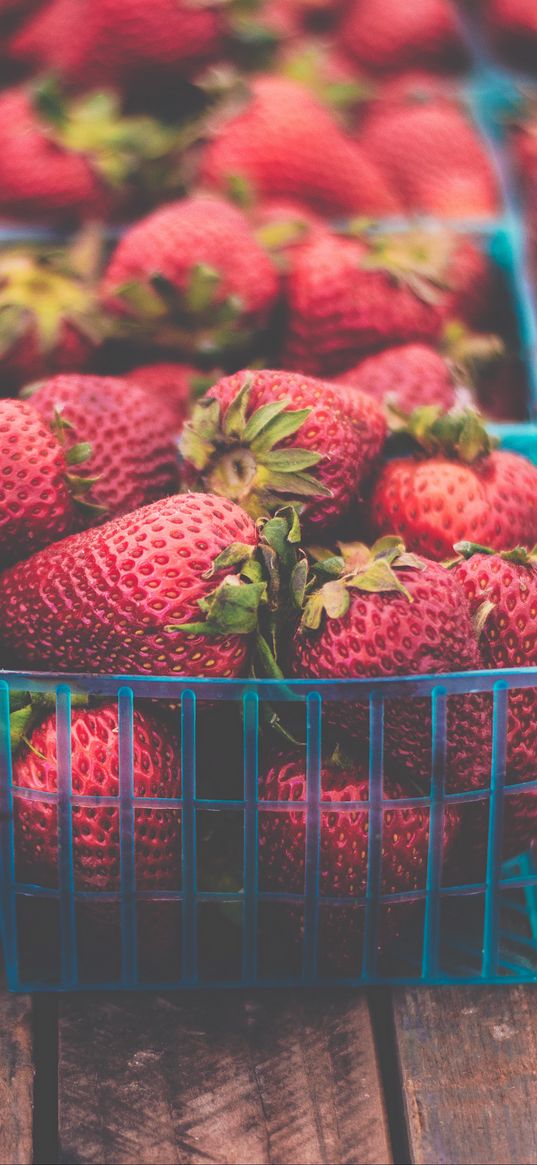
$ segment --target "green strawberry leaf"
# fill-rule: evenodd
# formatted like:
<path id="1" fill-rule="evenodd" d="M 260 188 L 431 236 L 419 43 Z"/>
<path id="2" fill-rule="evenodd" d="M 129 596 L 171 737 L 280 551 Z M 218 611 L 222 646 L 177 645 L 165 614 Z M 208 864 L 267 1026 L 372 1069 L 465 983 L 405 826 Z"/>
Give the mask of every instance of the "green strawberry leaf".
<path id="1" fill-rule="evenodd" d="M 246 423 L 246 412 L 252 387 L 253 378 L 250 372 L 245 378 L 244 382 L 225 413 L 223 418 L 222 427 L 224 435 L 228 437 L 234 436 L 242 440 L 244 434 Z"/>
<path id="2" fill-rule="evenodd" d="M 144 320 L 155 321 L 167 315 L 167 308 L 152 281 L 150 283 L 133 280 L 123 283 L 113 291 L 114 299 L 118 299 L 136 316 Z"/>
<path id="3" fill-rule="evenodd" d="M 252 451 L 256 457 L 271 450 L 273 446 L 299 430 L 311 413 L 311 408 L 305 408 L 300 410 L 289 410 L 272 418 L 251 442 Z"/>
<path id="4" fill-rule="evenodd" d="M 11 748 L 13 753 L 17 750 L 24 741 L 32 724 L 35 714 L 35 710 L 32 704 L 29 704 L 10 713 L 10 734 Z"/>
<path id="5" fill-rule="evenodd" d="M 312 476 L 306 473 L 301 472 L 287 473 L 267 471 L 261 471 L 267 474 L 266 481 L 271 490 L 277 494 L 281 493 L 294 498 L 305 498 L 312 497 L 319 498 L 332 496 L 332 491 L 325 486 Z"/>
<path id="6" fill-rule="evenodd" d="M 203 263 L 193 265 L 184 296 L 185 305 L 190 313 L 197 315 L 205 312 L 214 304 L 220 282 L 220 275 L 215 269 Z"/>
<path id="7" fill-rule="evenodd" d="M 254 441 L 272 420 L 286 410 L 290 402 L 286 397 L 282 400 L 275 401 L 260 407 L 251 415 L 246 424 L 243 435 L 245 442 L 250 443 Z"/>
<path id="8" fill-rule="evenodd" d="M 398 577 L 386 560 L 379 559 L 371 563 L 362 573 L 346 579 L 346 586 L 374 593 L 395 591 L 405 596 L 412 603 L 413 597 Z"/>
<path id="9" fill-rule="evenodd" d="M 275 450 L 258 456 L 258 462 L 268 469 L 284 473 L 292 473 L 314 467 L 322 460 L 324 455 L 313 451 L 296 448 L 288 448 L 281 450 Z"/>
<path id="10" fill-rule="evenodd" d="M 350 604 L 350 597 L 347 588 L 343 582 L 338 580 L 328 582 L 324 585 L 320 593 L 322 597 L 323 607 L 328 617 L 334 619 L 342 618 L 348 611 Z"/>
<path id="11" fill-rule="evenodd" d="M 306 558 L 302 558 L 296 564 L 292 572 L 291 579 L 291 592 L 295 606 L 299 611 L 303 608 L 308 577 L 308 563 Z"/>
<path id="12" fill-rule="evenodd" d="M 67 465 L 72 466 L 79 465 L 90 459 L 92 452 L 92 445 L 88 442 L 79 442 L 71 447 L 66 453 L 65 458 Z"/>

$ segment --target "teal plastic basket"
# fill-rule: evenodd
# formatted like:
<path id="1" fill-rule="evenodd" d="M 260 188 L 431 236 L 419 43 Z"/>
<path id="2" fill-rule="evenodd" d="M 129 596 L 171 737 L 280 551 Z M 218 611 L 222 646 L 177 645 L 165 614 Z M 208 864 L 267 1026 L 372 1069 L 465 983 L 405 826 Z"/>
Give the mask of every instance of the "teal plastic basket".
<path id="1" fill-rule="evenodd" d="M 524 791 L 537 797 L 537 779 L 519 785 L 506 784 L 506 728 L 509 691 L 537 686 L 537 668 L 396 679 L 310 682 L 180 680 L 139 677 L 54 677 L 3 673 L 0 683 L 1 847 L 0 913 L 8 987 L 23 991 L 63 991 L 93 988 L 132 989 L 232 986 L 504 983 L 537 982 L 537 866 L 530 853 L 501 864 L 505 800 Z M 330 804 L 330 811 L 368 812 L 367 886 L 356 898 L 324 896 L 320 882 L 322 825 L 321 758 L 323 727 L 327 712 L 342 702 L 369 706 L 369 800 Z M 84 692 L 117 700 L 119 721 L 119 797 L 85 797 L 73 791 L 71 779 L 71 697 Z M 19 690 L 56 693 L 58 791 L 53 793 L 13 785 L 9 732 L 9 692 Z M 389 700 L 430 701 L 432 728 L 430 788 L 427 796 L 416 794 L 391 802 L 383 788 L 383 711 Z M 290 704 L 303 711 L 306 733 L 307 796 L 304 802 L 262 801 L 258 789 L 259 719 L 264 707 Z M 181 796 L 174 798 L 135 797 L 133 773 L 133 710 L 136 700 L 174 703 L 181 743 Z M 456 793 L 446 792 L 446 707 L 450 696 L 489 692 L 493 701 L 491 781 L 483 788 Z M 73 859 L 73 808 L 112 805 L 119 811 L 120 875 L 116 891 L 78 889 Z M 229 717 L 234 705 L 242 710 L 242 775 L 239 795 L 206 796 L 197 786 L 197 706 L 205 708 L 204 732 L 211 732 L 210 717 L 223 705 Z M 302 894 L 267 892 L 259 882 L 259 814 L 275 811 L 305 815 L 305 874 Z M 403 893 L 383 892 L 382 861 L 386 809 L 419 807 L 430 816 L 428 855 L 421 888 Z M 181 876 L 174 890 L 149 891 L 136 887 L 134 813 L 149 807 L 180 813 Z M 35 800 L 54 804 L 58 823 L 58 869 L 54 886 L 21 881 L 16 862 L 16 804 Z M 478 801 L 487 807 L 483 880 L 470 884 L 443 877 L 443 817 L 448 805 L 463 808 Z M 236 835 L 240 852 L 239 884 L 206 889 L 200 882 L 200 822 L 208 817 Z M 322 929 L 328 910 L 334 926 L 341 911 L 351 946 L 355 926 L 358 951 L 356 965 L 339 973 L 324 968 Z M 382 949 L 382 914 L 388 908 L 401 912 L 401 937 Z M 205 860 L 218 869 L 222 835 L 205 847 Z M 290 918 L 296 920 L 294 942 L 279 943 Z M 153 966 L 147 966 L 147 943 L 157 957 Z M 94 938 L 88 958 L 88 921 Z M 228 826 L 230 814 L 240 828 Z"/>

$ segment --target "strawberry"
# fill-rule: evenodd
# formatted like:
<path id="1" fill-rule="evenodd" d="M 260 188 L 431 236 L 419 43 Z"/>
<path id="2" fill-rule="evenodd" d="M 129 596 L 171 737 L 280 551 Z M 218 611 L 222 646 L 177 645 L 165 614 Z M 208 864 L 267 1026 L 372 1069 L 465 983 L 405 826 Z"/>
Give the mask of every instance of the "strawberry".
<path id="1" fill-rule="evenodd" d="M 73 709 L 71 722 L 72 788 L 77 796 L 117 798 L 119 789 L 119 757 L 118 712 L 116 704 L 107 704 L 95 709 Z M 119 889 L 120 852 L 118 809 L 110 804 L 103 806 L 83 804 L 73 806 L 73 860 L 76 888 L 80 890 L 110 891 Z M 153 807 L 149 809 L 136 808 L 134 831 L 136 875 L 138 889 L 157 890 L 178 889 L 180 874 L 180 813 L 174 809 Z M 169 798 L 181 796 L 179 743 L 156 717 L 135 709 L 133 716 L 133 753 L 134 795 L 138 797 Z M 28 880 L 55 884 L 57 879 L 58 847 L 57 807 L 53 801 L 29 799 L 18 793 L 15 802 L 15 833 L 17 862 Z M 17 787 L 47 793 L 55 793 L 58 787 L 56 717 L 54 712 L 32 731 L 28 744 L 22 746 L 14 760 L 13 775 Z"/>
<path id="2" fill-rule="evenodd" d="M 218 126 L 201 159 L 200 178 L 207 185 L 228 193 L 237 180 L 250 186 L 257 196 L 295 199 L 328 214 L 349 213 L 395 214 L 399 208 L 397 196 L 387 186 L 364 152 L 342 131 L 329 111 L 303 86 L 292 80 L 275 76 L 260 76 L 253 81 L 250 103 L 227 122 Z"/>
<path id="3" fill-rule="evenodd" d="M 72 468 L 80 465 L 91 456 L 91 445 L 67 443 L 68 427 L 59 416 L 52 414 L 47 424 L 30 404 L 15 400 L 1 400 L 0 405 L 0 562 L 4 568 L 8 562 L 25 557 L 44 546 L 63 537 L 76 527 L 78 501 L 89 514 L 95 510 L 86 491 L 95 484 L 90 477 L 83 477 Z"/>
<path id="4" fill-rule="evenodd" d="M 51 72 L 80 89 L 104 85 L 123 87 L 151 83 L 153 87 L 169 77 L 191 73 L 200 62 L 213 56 L 220 47 L 224 23 L 218 5 L 194 6 L 182 0 L 153 0 L 150 5 L 141 0 L 49 0 L 42 10 L 24 24 L 11 41 L 11 57 L 42 71 Z"/>
<path id="5" fill-rule="evenodd" d="M 361 965 L 357 961 L 363 933 L 363 902 L 367 888 L 369 809 L 328 808 L 333 803 L 360 802 L 369 800 L 369 782 L 367 766 L 362 762 L 345 762 L 343 767 L 331 760 L 323 762 L 321 770 L 321 802 L 328 807 L 321 810 L 319 894 L 325 896 L 362 901 L 362 907 L 339 904 L 320 906 L 321 952 L 327 946 L 328 960 L 341 974 L 354 959 L 354 974 L 359 975 Z M 299 755 L 278 755 L 260 778 L 259 788 L 260 800 L 289 802 L 289 808 L 277 811 L 259 809 L 259 889 L 279 894 L 304 894 L 305 867 L 306 815 L 297 806 L 305 803 L 307 785 L 304 759 Z M 402 894 L 425 889 L 429 836 L 429 807 L 419 804 L 408 807 L 389 806 L 382 811 L 382 894 Z M 393 939 L 406 924 L 412 907 L 408 901 L 403 906 L 399 901 L 388 905 L 383 914 L 380 944 Z M 444 814 L 442 835 L 444 856 L 450 852 L 458 830 L 460 813 L 451 805 Z M 391 777 L 385 780 L 384 797 L 396 801 L 405 796 L 402 786 Z"/>
<path id="6" fill-rule="evenodd" d="M 186 353 L 200 351 L 205 354 L 244 345 L 267 322 L 278 293 L 277 273 L 268 255 L 257 242 L 244 215 L 220 198 L 197 195 L 191 198 L 162 207 L 127 230 L 113 254 L 102 285 L 102 301 L 128 336 L 136 336 L 143 326 L 143 338 Z"/>
<path id="7" fill-rule="evenodd" d="M 464 590 L 456 578 L 443 566 L 407 553 L 400 538 L 392 536 L 381 539 L 370 551 L 361 544 L 340 547 L 340 555 L 326 558 L 326 552 L 313 569 L 313 581 L 306 586 L 303 618 L 292 643 L 288 665 L 291 676 L 313 679 L 348 679 L 480 670 L 481 658 Z M 431 772 L 432 743 L 431 708 L 428 699 L 389 699 L 384 708 L 384 736 L 386 756 L 401 776 L 428 788 Z M 449 789 L 458 789 L 468 781 L 480 788 L 487 782 L 486 747 L 491 728 L 480 697 L 456 696 L 448 699 L 447 783 Z M 364 749 L 368 740 L 368 702 L 328 702 L 325 715 L 354 737 Z"/>
<path id="8" fill-rule="evenodd" d="M 432 347 L 420 342 L 387 349 L 365 358 L 353 368 L 337 377 L 339 382 L 356 388 L 388 406 L 394 405 L 404 412 L 410 412 L 419 405 L 434 404 L 446 411 L 455 405 L 457 397 L 457 384 L 453 369 L 445 358 Z"/>
<path id="9" fill-rule="evenodd" d="M 433 214 L 440 217 L 477 218 L 494 216 L 498 212 L 499 202 L 498 184 L 491 160 L 476 131 L 454 102 L 439 98 L 414 104 L 378 105 L 360 130 L 360 144 L 376 163 L 390 185 L 396 189 L 406 210 Z"/>
<path id="10" fill-rule="evenodd" d="M 78 253 L 27 246 L 5 247 L 0 256 L 0 367 L 4 392 L 38 378 L 66 369 L 70 371 L 87 367 L 104 336 L 104 322 L 98 306 L 92 282 L 78 269 Z"/>
<path id="11" fill-rule="evenodd" d="M 391 70 L 396 73 L 409 68 L 425 66 L 444 67 L 460 63 L 464 56 L 463 38 L 455 7 L 450 0 L 383 0 L 382 6 L 375 0 L 352 0 L 341 25 L 340 34 L 342 48 L 360 64 L 372 71 Z"/>
<path id="12" fill-rule="evenodd" d="M 447 319 L 453 316 L 469 322 L 477 322 L 483 313 L 490 286 L 490 269 L 487 258 L 470 239 L 457 238 L 447 233 L 438 235 L 421 231 L 408 234 L 354 239 L 328 235 L 297 248 L 288 258 L 289 269 L 286 280 L 288 330 L 284 359 L 285 366 L 315 375 L 328 375 L 349 369 L 360 356 L 378 348 L 415 341 L 433 342 L 440 337 Z"/>
<path id="13" fill-rule="evenodd" d="M 158 408 L 160 414 L 165 418 L 168 429 L 179 433 L 188 414 L 190 403 L 193 397 L 200 394 L 218 378 L 218 372 L 210 373 L 203 373 L 191 365 L 164 362 L 138 366 L 123 374 L 123 379 L 143 388 L 150 396 L 154 407 Z"/>
<path id="14" fill-rule="evenodd" d="M 497 553 L 482 546 L 463 542 L 454 547 L 460 555 L 451 568 L 464 590 L 479 634 L 482 661 L 485 668 L 531 668 L 537 664 L 537 557 L 520 545 L 514 550 Z M 536 715 L 537 693 L 531 686 L 509 691 L 507 728 L 506 775 L 507 789 L 503 804 L 503 822 L 501 847 L 503 859 L 522 853 L 537 837 L 537 789 L 533 787 L 527 792 L 509 792 L 509 785 L 536 781 L 537 741 Z M 461 846 L 467 853 L 453 855 L 456 866 L 468 866 L 468 854 L 472 854 L 471 872 L 476 882 L 485 876 L 486 845 L 488 829 L 488 803 L 477 802 L 465 806 L 464 825 Z"/>
<path id="15" fill-rule="evenodd" d="M 95 479 L 92 492 L 93 499 L 102 509 L 101 518 L 111 518 L 149 504 L 175 491 L 179 485 L 178 462 L 174 441 L 165 419 L 156 411 L 152 402 L 142 387 L 117 378 L 74 374 L 54 377 L 39 384 L 31 390 L 31 404 L 48 423 L 58 414 L 67 425 L 66 446 L 79 441 L 89 442 L 92 449 L 85 466 Z M 95 515 L 89 512 L 88 516 L 94 523 Z"/>
<path id="16" fill-rule="evenodd" d="M 537 666 L 537 554 L 522 547 L 499 553 L 465 542 L 456 545 L 456 550 L 462 555 L 453 566 L 453 572 L 463 587 L 473 615 L 478 622 L 480 646 L 485 668 L 510 668 L 533 667 Z M 510 691 L 508 700 L 507 743 L 506 761 L 508 783 L 536 779 L 537 747 L 537 693 L 535 688 L 521 688 Z M 520 852 L 537 834 L 537 792 L 534 788 L 530 794 L 507 794 L 505 804 L 504 849 L 512 853 Z"/>
<path id="17" fill-rule="evenodd" d="M 118 99 L 114 94 L 103 92 L 92 93 L 74 101 L 65 101 L 59 88 L 51 81 L 34 87 L 7 90 L 0 97 L 0 212 L 16 217 L 64 223 L 72 219 L 104 219 L 155 200 L 155 193 L 173 189 L 172 167 L 177 168 L 180 134 L 146 116 L 122 116 Z"/>
<path id="18" fill-rule="evenodd" d="M 497 449 L 476 414 L 469 410 L 442 416 L 438 407 L 425 407 L 415 411 L 408 420 L 407 431 L 417 444 L 410 456 L 394 458 L 383 466 L 374 484 L 370 505 L 371 526 L 376 535 L 398 530 L 410 549 L 438 560 L 451 556 L 454 543 L 464 540 L 477 540 L 496 549 L 506 549 L 517 543 L 537 541 L 537 469 L 524 456 Z"/>
<path id="19" fill-rule="evenodd" d="M 302 519 L 308 529 L 322 529 L 337 522 L 350 509 L 381 450 L 385 434 L 385 425 L 380 407 L 360 393 L 292 373 L 264 370 L 252 373 L 240 372 L 219 381 L 200 401 L 191 420 L 184 427 L 179 447 L 195 478 L 206 489 L 233 499 L 255 517 L 276 511 L 288 501 L 303 504 Z"/>
<path id="20" fill-rule="evenodd" d="M 264 584 L 241 585 L 233 565 L 212 567 L 215 559 L 231 544 L 241 546 L 243 562 L 259 539 L 254 524 L 241 508 L 226 499 L 192 493 L 162 500 L 97 527 L 76 534 L 3 573 L 0 599 L 2 640 L 10 653 L 40 667 L 72 671 L 198 675 L 221 677 L 241 675 L 246 666 L 250 633 L 255 627 L 257 610 Z M 194 619 L 193 630 L 181 626 Z M 200 601 L 206 618 L 200 622 Z"/>

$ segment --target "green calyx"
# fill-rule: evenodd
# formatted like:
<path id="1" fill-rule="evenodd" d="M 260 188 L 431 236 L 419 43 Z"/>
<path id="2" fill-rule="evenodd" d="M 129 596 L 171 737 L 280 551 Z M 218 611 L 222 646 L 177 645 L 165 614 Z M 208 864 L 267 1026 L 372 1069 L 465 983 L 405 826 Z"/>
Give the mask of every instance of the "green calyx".
<path id="1" fill-rule="evenodd" d="M 399 434 L 403 434 L 411 438 L 427 455 L 452 457 L 469 464 L 490 454 L 498 445 L 498 440 L 489 434 L 479 414 L 471 408 L 458 409 L 445 413 L 437 406 L 419 406 L 410 415 L 391 407 L 390 412 L 393 418 L 392 428 Z"/>
<path id="2" fill-rule="evenodd" d="M 279 69 L 280 74 L 288 79 L 296 81 L 311 90 L 313 94 L 337 113 L 345 113 L 364 101 L 372 99 L 373 89 L 371 82 L 363 80 L 338 80 L 330 79 L 325 50 L 323 46 L 312 40 L 285 58 Z"/>
<path id="3" fill-rule="evenodd" d="M 25 691 L 11 691 L 10 696 L 10 742 L 13 756 L 23 744 L 39 756 L 31 742 L 30 735 L 33 730 L 46 716 L 55 711 L 56 705 L 56 697 L 54 692 L 46 693 L 32 693 Z M 82 708 L 88 706 L 88 696 L 83 693 L 74 693 L 71 698 L 72 707 Z"/>
<path id="4" fill-rule="evenodd" d="M 199 129 L 190 124 L 179 129 L 168 127 L 148 115 L 122 116 L 119 96 L 111 91 L 94 92 L 79 98 L 67 100 L 55 78 L 47 77 L 32 89 L 32 99 L 35 110 L 46 124 L 50 136 L 62 148 L 86 156 L 97 173 L 110 188 L 119 189 L 132 184 L 155 188 L 176 189 L 180 184 L 177 166 L 173 167 L 179 156 L 179 152 L 199 136 Z"/>
<path id="5" fill-rule="evenodd" d="M 499 557 L 506 561 L 514 564 L 533 568 L 537 567 L 537 545 L 532 549 L 522 546 L 517 546 L 509 550 L 497 550 L 484 546 L 466 541 L 462 541 L 454 544 L 454 549 L 459 558 L 452 561 L 457 562 L 461 558 L 468 560 L 476 554 Z"/>
<path id="6" fill-rule="evenodd" d="M 312 578 L 305 590 L 303 606 L 302 627 L 308 631 L 318 631 L 324 616 L 331 619 L 342 618 L 349 609 L 352 589 L 372 593 L 394 593 L 402 596 L 410 603 L 413 599 L 398 571 L 425 569 L 426 563 L 415 555 L 407 552 L 399 535 L 381 537 L 370 549 L 364 544 L 339 544 L 339 555 L 318 556 L 312 567 Z"/>
<path id="7" fill-rule="evenodd" d="M 95 240 L 85 233 L 69 251 L 30 246 L 5 248 L 0 258 L 0 357 L 7 357 L 11 350 L 29 334 L 37 341 L 41 353 L 45 358 L 57 348 L 65 325 L 69 325 L 97 346 L 104 337 L 106 331 L 103 315 L 98 306 L 92 274 L 87 268 L 89 243 L 94 250 Z"/>
<path id="8" fill-rule="evenodd" d="M 281 442 L 297 433 L 310 415 L 311 408 L 293 410 L 289 399 L 274 400 L 247 415 L 253 377 L 247 376 L 237 395 L 223 414 L 218 401 L 212 398 L 202 399 L 195 408 L 192 418 L 185 426 L 180 441 L 180 451 L 183 457 L 196 471 L 204 488 L 236 501 L 254 518 L 265 516 L 279 509 L 285 501 L 299 507 L 308 499 L 330 497 L 330 491 L 309 471 L 317 466 L 322 459 L 322 454 L 300 447 L 281 447 Z"/>
<path id="9" fill-rule="evenodd" d="M 473 386 L 480 373 L 498 362 L 505 356 L 506 346 L 501 337 L 493 333 L 474 333 L 460 320 L 450 320 L 445 326 L 442 334 L 441 349 L 449 363 L 457 380 L 463 384 Z"/>
<path id="10" fill-rule="evenodd" d="M 166 632 L 205 636 L 211 638 L 233 635 L 251 636 L 254 646 L 252 661 L 253 675 L 283 679 L 283 673 L 278 662 L 283 644 L 289 639 L 289 630 L 298 620 L 307 574 L 307 563 L 300 546 L 301 534 L 298 514 L 290 507 L 286 507 L 273 517 L 258 521 L 259 537 L 257 546 L 235 542 L 219 554 L 205 576 L 209 579 L 224 572 L 224 578 L 209 594 L 199 601 L 200 619 L 189 623 L 167 626 Z"/>
<path id="11" fill-rule="evenodd" d="M 159 345 L 185 353 L 193 353 L 214 357 L 226 351 L 243 345 L 251 339 L 251 334 L 244 325 L 244 306 L 240 297 L 234 295 L 222 296 L 220 273 L 208 265 L 200 263 L 192 267 L 186 287 L 180 290 L 156 271 L 147 282 L 130 281 L 113 290 L 113 296 L 125 309 L 125 315 L 116 318 L 114 325 L 116 336 L 134 339 L 143 327 L 144 340 L 150 339 Z"/>
<path id="12" fill-rule="evenodd" d="M 74 503 L 81 509 L 88 518 L 92 517 L 96 519 L 106 514 L 108 508 L 93 501 L 91 497 L 92 488 L 100 478 L 100 474 L 91 476 L 72 472 L 75 468 L 82 465 L 92 456 L 92 445 L 88 442 L 77 442 L 71 445 L 67 444 L 69 433 L 73 431 L 73 426 L 63 415 L 59 408 L 55 408 L 51 425 L 51 430 L 62 448 L 67 469 L 65 480 Z"/>
<path id="13" fill-rule="evenodd" d="M 368 250 L 360 260 L 361 267 L 366 270 L 383 272 L 392 277 L 397 284 L 407 286 L 421 301 L 433 305 L 439 302 L 442 292 L 449 289 L 449 268 L 453 250 L 453 240 L 447 231 L 439 235 L 422 230 L 386 236 L 373 235 L 368 238 Z M 359 231 L 355 229 L 350 232 L 363 235 L 363 225 Z"/>

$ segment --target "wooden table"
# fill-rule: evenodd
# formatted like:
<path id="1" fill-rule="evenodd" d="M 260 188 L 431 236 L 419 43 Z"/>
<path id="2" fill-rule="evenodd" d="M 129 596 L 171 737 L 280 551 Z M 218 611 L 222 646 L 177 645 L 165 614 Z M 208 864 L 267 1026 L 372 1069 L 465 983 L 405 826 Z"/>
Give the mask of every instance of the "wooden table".
<path id="1" fill-rule="evenodd" d="M 315 1163 L 371 1165 L 395 1163 L 537 1163 L 537 993 L 530 988 L 447 988 L 362 992 L 238 992 L 165 995 L 91 995 L 56 998 L 0 995 L 0 1164 L 5 1165 L 52 1162 L 145 1165 L 228 1163 Z"/>

